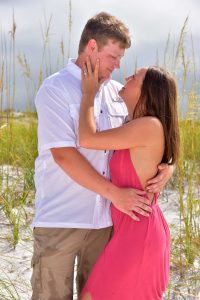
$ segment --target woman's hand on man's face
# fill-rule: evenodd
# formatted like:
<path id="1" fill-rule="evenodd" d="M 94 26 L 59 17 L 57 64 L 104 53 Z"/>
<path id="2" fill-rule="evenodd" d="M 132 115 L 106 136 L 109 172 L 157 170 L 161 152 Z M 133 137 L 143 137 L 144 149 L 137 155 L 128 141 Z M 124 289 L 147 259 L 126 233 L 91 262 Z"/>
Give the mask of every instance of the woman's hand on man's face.
<path id="1" fill-rule="evenodd" d="M 84 97 L 85 95 L 87 99 L 94 98 L 99 89 L 102 82 L 100 81 L 99 80 L 99 60 L 98 58 L 94 67 L 94 70 L 92 70 L 92 67 L 91 62 L 89 57 L 88 57 L 82 68 L 82 92 Z"/>

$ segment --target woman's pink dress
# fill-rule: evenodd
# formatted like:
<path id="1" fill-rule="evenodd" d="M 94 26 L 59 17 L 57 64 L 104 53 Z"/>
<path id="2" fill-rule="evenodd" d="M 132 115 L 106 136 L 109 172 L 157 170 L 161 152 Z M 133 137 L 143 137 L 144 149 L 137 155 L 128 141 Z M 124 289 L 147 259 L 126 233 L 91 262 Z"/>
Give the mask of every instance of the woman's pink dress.
<path id="1" fill-rule="evenodd" d="M 140 219 L 138 223 L 125 214 L 119 211 L 113 205 L 111 209 L 114 228 L 114 235 L 101 254 L 96 263 L 82 292 L 82 295 L 88 291 L 91 295 L 93 300 L 159 300 L 163 299 L 163 293 L 167 287 L 169 272 L 170 236 L 168 226 L 160 209 L 157 203 L 157 195 L 152 205 L 152 212 L 149 218 L 137 214 Z M 130 187 L 143 189 L 132 163 L 129 150 L 116 150 L 112 158 L 110 164 L 112 182 L 119 187 Z"/>

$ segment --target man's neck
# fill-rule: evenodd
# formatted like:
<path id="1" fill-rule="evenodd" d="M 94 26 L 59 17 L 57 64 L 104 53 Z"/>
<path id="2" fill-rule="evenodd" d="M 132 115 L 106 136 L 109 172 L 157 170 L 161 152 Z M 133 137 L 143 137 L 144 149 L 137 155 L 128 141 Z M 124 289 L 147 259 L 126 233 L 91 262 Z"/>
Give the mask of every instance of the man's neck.
<path id="1" fill-rule="evenodd" d="M 75 62 L 75 64 L 81 68 L 82 68 L 82 67 L 86 60 L 86 56 L 82 54 L 83 55 L 79 55 Z"/>

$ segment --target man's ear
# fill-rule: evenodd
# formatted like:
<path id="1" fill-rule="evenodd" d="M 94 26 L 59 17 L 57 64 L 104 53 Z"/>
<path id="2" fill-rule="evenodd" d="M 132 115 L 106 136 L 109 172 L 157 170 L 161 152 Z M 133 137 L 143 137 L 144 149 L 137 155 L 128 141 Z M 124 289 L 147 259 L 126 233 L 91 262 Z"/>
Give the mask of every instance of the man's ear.
<path id="1" fill-rule="evenodd" d="M 95 39 L 90 39 L 87 45 L 88 54 L 90 55 L 99 50 L 98 49 L 97 43 Z"/>

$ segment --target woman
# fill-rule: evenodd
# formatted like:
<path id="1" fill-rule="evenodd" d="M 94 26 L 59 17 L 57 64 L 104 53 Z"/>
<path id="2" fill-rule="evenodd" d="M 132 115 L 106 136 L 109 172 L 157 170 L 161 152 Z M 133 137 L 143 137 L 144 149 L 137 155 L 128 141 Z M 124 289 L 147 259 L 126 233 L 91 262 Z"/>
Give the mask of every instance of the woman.
<path id="1" fill-rule="evenodd" d="M 179 135 L 177 111 L 177 91 L 175 81 L 168 72 L 158 67 L 142 68 L 126 79 L 126 85 L 120 90 L 119 95 L 124 101 L 128 109 L 129 121 L 121 127 L 100 132 L 96 132 L 96 127 L 94 117 L 94 97 L 99 88 L 98 75 L 99 62 L 98 60 L 93 73 L 89 60 L 84 68 L 82 84 L 83 90 L 83 96 L 80 113 L 80 145 L 87 148 L 115 150 L 110 162 L 111 176 L 113 183 L 121 187 L 130 187 L 145 190 L 148 179 L 153 177 L 157 172 L 157 166 L 161 163 L 175 164 L 178 158 L 179 148 Z M 158 196 L 147 192 L 145 197 L 150 199 L 152 211 L 149 217 L 137 214 L 138 222 L 118 210 L 113 205 L 111 208 L 114 230 L 113 236 L 96 263 L 81 294 L 81 300 L 158 300 L 163 299 L 163 293 L 167 286 L 169 274 L 170 234 L 167 224 L 158 205 Z"/>

